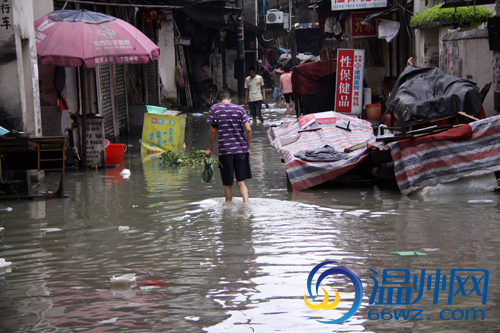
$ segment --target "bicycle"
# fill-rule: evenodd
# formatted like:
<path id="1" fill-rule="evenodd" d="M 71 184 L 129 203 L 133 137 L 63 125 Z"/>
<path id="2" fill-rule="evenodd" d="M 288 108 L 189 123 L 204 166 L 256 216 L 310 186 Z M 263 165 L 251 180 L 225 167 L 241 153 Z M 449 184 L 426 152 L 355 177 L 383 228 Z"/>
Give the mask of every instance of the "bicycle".
<path id="1" fill-rule="evenodd" d="M 208 91 L 200 92 L 198 92 L 196 98 L 198 105 L 198 107 L 203 108 L 209 108 L 213 105 L 217 103 L 217 90 L 215 89 L 209 89 Z"/>

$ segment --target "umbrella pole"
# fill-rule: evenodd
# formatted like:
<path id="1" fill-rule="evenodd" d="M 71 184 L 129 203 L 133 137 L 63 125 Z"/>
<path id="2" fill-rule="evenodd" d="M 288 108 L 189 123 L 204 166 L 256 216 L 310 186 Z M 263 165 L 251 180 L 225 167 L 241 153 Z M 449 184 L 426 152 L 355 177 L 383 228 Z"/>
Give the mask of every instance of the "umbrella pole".
<path id="1" fill-rule="evenodd" d="M 87 93 L 86 75 L 87 73 L 83 64 L 80 68 L 81 89 L 80 89 L 82 105 L 82 132 L 81 145 L 82 149 L 81 154 L 82 158 L 81 163 L 81 168 L 86 168 L 87 150 L 87 127 L 86 116 L 88 109 L 88 105 L 89 101 L 87 99 L 88 94 Z"/>

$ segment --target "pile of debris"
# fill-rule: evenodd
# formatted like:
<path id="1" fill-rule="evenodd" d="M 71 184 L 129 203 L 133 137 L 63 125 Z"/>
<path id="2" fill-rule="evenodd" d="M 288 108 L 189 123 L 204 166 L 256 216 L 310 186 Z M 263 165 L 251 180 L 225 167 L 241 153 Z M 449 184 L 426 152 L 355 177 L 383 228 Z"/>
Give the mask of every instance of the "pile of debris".
<path id="1" fill-rule="evenodd" d="M 480 92 L 473 82 L 454 76 L 445 74 L 438 68 L 432 67 L 420 68 L 410 65 L 400 76 L 387 102 L 387 108 L 382 118 L 383 123 L 379 128 L 377 141 L 389 142 L 407 139 L 411 139 L 442 132 L 454 127 L 458 127 L 470 122 L 485 118 L 485 115 L 482 104 L 491 84 L 486 85 Z"/>

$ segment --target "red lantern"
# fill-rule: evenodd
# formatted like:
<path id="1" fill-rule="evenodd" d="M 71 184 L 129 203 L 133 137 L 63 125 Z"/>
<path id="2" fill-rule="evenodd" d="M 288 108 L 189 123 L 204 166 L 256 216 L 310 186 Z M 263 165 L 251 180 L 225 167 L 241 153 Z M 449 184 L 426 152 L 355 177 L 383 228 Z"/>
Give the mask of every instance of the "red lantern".
<path id="1" fill-rule="evenodd" d="M 158 15 L 158 14 L 155 9 L 151 9 L 147 8 L 149 9 L 142 10 L 138 12 L 138 18 L 145 22 L 145 26 L 148 28 L 151 28 L 152 26 L 152 21 L 156 19 Z"/>
<path id="2" fill-rule="evenodd" d="M 143 9 L 139 10 L 137 13 L 137 17 L 142 21 L 145 21 L 146 19 L 145 14 L 145 10 L 141 10 Z"/>
<path id="3" fill-rule="evenodd" d="M 167 20 L 167 15 L 162 11 L 160 10 L 159 9 L 157 19 L 156 17 L 155 21 L 157 24 L 159 29 L 161 29 L 161 24 Z"/>
<path id="4" fill-rule="evenodd" d="M 153 9 L 146 9 L 145 14 L 147 22 L 148 21 L 153 21 L 158 15 L 158 13 Z"/>

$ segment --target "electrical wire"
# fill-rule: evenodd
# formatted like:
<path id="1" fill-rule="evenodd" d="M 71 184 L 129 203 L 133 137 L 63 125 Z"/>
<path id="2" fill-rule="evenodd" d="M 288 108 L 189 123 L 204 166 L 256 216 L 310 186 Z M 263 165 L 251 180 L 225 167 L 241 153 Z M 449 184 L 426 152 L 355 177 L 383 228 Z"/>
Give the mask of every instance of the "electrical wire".
<path id="1" fill-rule="evenodd" d="M 261 36 L 263 41 L 268 42 L 270 42 L 274 40 L 274 38 L 268 39 L 270 40 L 265 39 L 263 33 Z"/>

